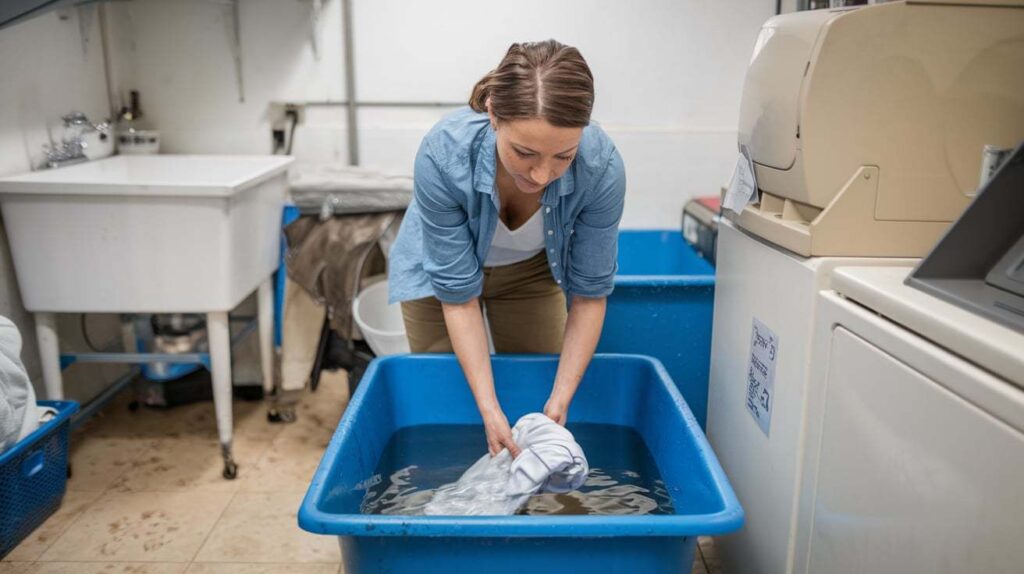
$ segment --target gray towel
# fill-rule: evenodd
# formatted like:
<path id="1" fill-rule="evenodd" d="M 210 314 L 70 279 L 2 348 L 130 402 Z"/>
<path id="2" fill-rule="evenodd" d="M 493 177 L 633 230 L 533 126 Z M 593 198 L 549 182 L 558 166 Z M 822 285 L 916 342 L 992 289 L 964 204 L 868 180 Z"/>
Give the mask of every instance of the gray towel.
<path id="1" fill-rule="evenodd" d="M 303 288 L 318 302 L 327 307 L 332 327 L 339 335 L 351 340 L 353 334 L 352 303 L 358 291 L 366 262 L 388 231 L 401 217 L 401 212 L 384 212 L 375 214 L 334 216 L 323 222 L 314 217 L 302 217 L 287 226 L 284 231 L 288 247 L 286 258 L 288 277 Z"/>
<path id="2" fill-rule="evenodd" d="M 41 413 L 37 405 L 33 386 L 20 359 L 22 340 L 17 327 L 6 317 L 0 316 L 0 452 L 4 451 L 38 428 Z"/>

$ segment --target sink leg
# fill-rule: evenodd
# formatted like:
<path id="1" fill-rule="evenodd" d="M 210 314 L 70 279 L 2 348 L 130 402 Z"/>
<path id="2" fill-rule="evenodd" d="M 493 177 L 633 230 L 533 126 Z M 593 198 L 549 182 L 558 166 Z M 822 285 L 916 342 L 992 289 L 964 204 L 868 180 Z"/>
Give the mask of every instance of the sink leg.
<path id="1" fill-rule="evenodd" d="M 237 476 L 237 467 L 232 456 L 232 391 L 231 368 L 231 347 L 229 325 L 227 312 L 212 312 L 207 314 L 207 325 L 210 359 L 210 366 L 213 389 L 213 395 L 219 439 L 222 447 L 222 454 L 224 461 L 224 477 L 231 480 Z"/>
<path id="2" fill-rule="evenodd" d="M 60 359 L 59 342 L 57 332 L 56 314 L 48 312 L 38 312 L 34 314 L 37 342 L 41 363 L 42 372 L 47 400 L 62 400 L 64 396 Z"/>
<path id="3" fill-rule="evenodd" d="M 272 280 L 269 276 L 259 285 L 257 298 L 258 312 L 258 329 L 264 393 L 267 397 L 271 396 L 275 388 L 274 371 L 274 360 L 275 356 L 273 340 L 273 331 L 274 313 Z"/>
<path id="4" fill-rule="evenodd" d="M 130 315 L 121 315 L 121 322 L 122 344 L 124 353 L 135 353 L 139 352 L 136 330 L 135 329 L 134 318 Z"/>

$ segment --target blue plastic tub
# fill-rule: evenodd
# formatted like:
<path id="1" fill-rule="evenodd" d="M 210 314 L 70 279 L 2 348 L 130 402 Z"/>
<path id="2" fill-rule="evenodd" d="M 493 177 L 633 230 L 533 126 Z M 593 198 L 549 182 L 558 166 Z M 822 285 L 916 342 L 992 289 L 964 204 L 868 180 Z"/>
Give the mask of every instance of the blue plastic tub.
<path id="1" fill-rule="evenodd" d="M 600 353 L 633 353 L 653 356 L 662 362 L 695 416 L 701 428 L 705 429 L 709 375 L 715 268 L 685 242 L 679 230 L 620 231 L 618 261 L 619 267 L 615 280 L 615 290 L 608 300 L 605 323 L 597 348 Z"/>
<path id="2" fill-rule="evenodd" d="M 71 401 L 39 401 L 39 405 L 57 408 L 57 416 L 43 425 L 31 434 L 0 455 L 0 558 L 4 557 L 58 509 L 66 490 L 70 418 L 78 409 L 78 403 Z"/>
<path id="3" fill-rule="evenodd" d="M 405 355 L 377 359 L 370 365 L 327 449 L 299 511 L 299 526 L 310 532 L 340 537 L 345 572 L 352 574 L 375 572 L 405 573 L 480 572 L 488 574 L 542 572 L 690 572 L 697 536 L 729 533 L 742 527 L 743 511 L 700 428 L 662 366 L 648 356 L 595 355 L 569 412 L 569 421 L 623 425 L 634 429 L 648 446 L 670 495 L 676 514 L 647 516 L 521 516 L 459 517 L 372 515 L 358 513 L 366 488 L 377 483 L 376 467 L 391 435 L 402 427 L 430 424 L 482 424 L 475 403 L 456 359 L 450 355 Z M 557 356 L 497 356 L 492 361 L 498 397 L 510 421 L 543 408 L 557 368 Z M 481 455 L 487 447 L 481 435 Z"/>

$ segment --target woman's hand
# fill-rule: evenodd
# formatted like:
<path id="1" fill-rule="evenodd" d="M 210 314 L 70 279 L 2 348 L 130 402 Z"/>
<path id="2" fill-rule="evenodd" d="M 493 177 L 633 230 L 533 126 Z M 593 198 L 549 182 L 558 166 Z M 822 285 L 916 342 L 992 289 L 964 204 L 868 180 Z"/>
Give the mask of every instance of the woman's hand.
<path id="1" fill-rule="evenodd" d="M 565 401 L 552 396 L 548 400 L 544 407 L 543 413 L 549 418 L 558 424 L 564 426 L 567 418 L 568 403 Z"/>
<path id="2" fill-rule="evenodd" d="M 510 427 L 506 417 L 499 408 L 482 412 L 489 452 L 491 456 L 495 456 L 503 449 L 507 448 L 514 459 L 519 456 L 520 450 L 514 441 Z"/>

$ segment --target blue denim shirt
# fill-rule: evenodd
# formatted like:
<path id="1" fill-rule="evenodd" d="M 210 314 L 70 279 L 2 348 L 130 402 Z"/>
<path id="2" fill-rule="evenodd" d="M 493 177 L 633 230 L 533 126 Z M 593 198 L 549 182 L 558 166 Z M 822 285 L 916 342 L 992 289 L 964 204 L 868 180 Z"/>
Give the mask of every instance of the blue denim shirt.
<path id="1" fill-rule="evenodd" d="M 495 188 L 496 159 L 496 135 L 486 114 L 474 112 L 467 106 L 445 117 L 425 136 L 417 154 L 414 169 L 414 196 L 389 257 L 389 287 L 391 303 L 433 296 L 446 303 L 462 303 L 482 294 L 483 267 L 499 218 L 499 195 Z M 546 253 L 553 278 L 569 296 L 604 297 L 612 293 L 617 264 L 617 235 L 624 203 L 625 177 L 623 162 L 610 138 L 596 124 L 584 128 L 577 154 L 567 172 L 548 185 L 541 198 Z"/>

